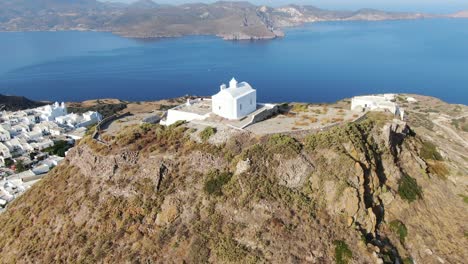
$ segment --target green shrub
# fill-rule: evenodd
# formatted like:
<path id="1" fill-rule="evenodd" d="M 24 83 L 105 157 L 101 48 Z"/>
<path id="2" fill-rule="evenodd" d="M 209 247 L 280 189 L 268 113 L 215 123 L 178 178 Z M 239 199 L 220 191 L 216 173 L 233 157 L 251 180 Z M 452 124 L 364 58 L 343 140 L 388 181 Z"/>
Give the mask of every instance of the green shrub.
<path id="1" fill-rule="evenodd" d="M 28 169 L 22 160 L 18 160 L 16 163 L 15 168 L 16 166 L 16 172 L 19 173 L 23 172 L 27 170 L 28 170 Z"/>
<path id="2" fill-rule="evenodd" d="M 65 157 L 65 153 L 73 146 L 66 141 L 60 140 L 61 141 L 56 141 L 54 142 L 54 146 L 44 149 L 43 152 L 46 152 L 50 154 L 51 155 L 56 155 L 61 157 Z"/>
<path id="3" fill-rule="evenodd" d="M 212 136 L 216 134 L 217 130 L 216 128 L 211 127 L 207 127 L 199 133 L 200 138 L 205 142 L 209 140 Z"/>
<path id="4" fill-rule="evenodd" d="M 406 238 L 408 234 L 408 231 L 406 227 L 401 221 L 397 220 L 393 220 L 389 225 L 392 232 L 396 234 L 399 238 L 401 243 L 404 243 Z"/>
<path id="5" fill-rule="evenodd" d="M 406 257 L 408 258 L 403 259 L 403 264 L 414 264 L 414 260 L 410 257 Z"/>
<path id="6" fill-rule="evenodd" d="M 144 131 L 146 133 L 150 131 L 156 126 L 155 124 L 145 123 L 140 125 L 140 129 Z"/>
<path id="7" fill-rule="evenodd" d="M 337 264 L 345 264 L 349 263 L 352 258 L 353 255 L 347 244 L 343 241 L 339 240 L 335 240 L 337 241 L 334 241 L 335 249 L 335 259 Z"/>
<path id="8" fill-rule="evenodd" d="M 216 245 L 215 249 L 214 250 L 216 254 L 219 258 L 228 262 L 234 263 L 235 262 L 243 262 L 240 260 L 243 260 L 249 253 L 249 252 L 246 247 L 242 245 L 237 242 L 231 237 L 225 236 L 220 239 Z"/>
<path id="9" fill-rule="evenodd" d="M 300 143 L 295 139 L 289 136 L 280 134 L 276 134 L 272 136 L 271 136 L 268 141 L 268 148 L 271 152 L 276 153 L 280 153 L 288 155 L 293 155 L 297 154 L 301 151 L 302 147 L 301 143 Z"/>
<path id="10" fill-rule="evenodd" d="M 468 196 L 464 195 L 460 195 L 462 194 L 458 195 L 463 198 L 464 203 L 467 203 L 468 205 Z"/>
<path id="11" fill-rule="evenodd" d="M 427 141 L 425 141 L 420 151 L 420 154 L 423 159 L 428 160 L 433 160 L 442 161 L 443 159 L 441 155 L 437 150 L 436 146 L 432 143 Z"/>
<path id="12" fill-rule="evenodd" d="M 180 120 L 178 121 L 173 124 L 168 127 L 170 128 L 176 128 L 183 125 L 187 123 L 185 120 Z"/>
<path id="13" fill-rule="evenodd" d="M 464 131 L 464 132 L 468 132 L 468 119 L 465 117 L 464 117 L 457 119 L 453 119 L 451 122 L 452 125 L 458 129 Z"/>
<path id="14" fill-rule="evenodd" d="M 294 104 L 291 110 L 291 111 L 296 112 L 307 112 L 308 110 L 308 104 Z"/>
<path id="15" fill-rule="evenodd" d="M 6 158 L 4 161 L 5 165 L 5 167 L 9 168 L 10 167 L 13 165 L 14 165 L 14 161 L 10 158 Z"/>
<path id="16" fill-rule="evenodd" d="M 398 193 L 402 199 L 409 201 L 407 202 L 412 202 L 422 197 L 422 190 L 421 188 L 417 183 L 416 179 L 413 178 L 408 175 L 404 174 L 402 178 L 400 179 L 398 189 Z"/>
<path id="17" fill-rule="evenodd" d="M 208 195 L 221 196 L 222 194 L 222 190 L 223 186 L 229 182 L 232 176 L 230 173 L 226 172 L 213 171 L 208 174 L 208 175 L 204 185 L 204 190 Z"/>

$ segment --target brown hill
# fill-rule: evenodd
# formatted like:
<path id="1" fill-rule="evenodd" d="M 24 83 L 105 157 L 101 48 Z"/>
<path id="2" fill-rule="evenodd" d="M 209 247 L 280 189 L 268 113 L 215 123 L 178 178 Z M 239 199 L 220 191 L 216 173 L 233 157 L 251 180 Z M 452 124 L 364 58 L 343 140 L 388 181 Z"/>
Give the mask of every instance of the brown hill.
<path id="1" fill-rule="evenodd" d="M 466 195 L 467 158 L 461 158 L 459 152 L 466 156 L 463 140 L 441 131 L 446 129 L 467 136 L 441 118 L 457 118 L 468 113 L 467 106 L 455 106 L 425 97 L 417 97 L 420 103 L 408 106 L 409 123 L 414 130 L 384 114 L 371 114 L 363 121 L 316 134 L 274 135 L 260 138 L 241 132 L 216 145 L 207 133 L 208 141 L 200 141 L 200 132 L 180 124 L 167 127 L 148 125 L 129 127 L 109 138 L 110 148 L 86 137 L 69 155 L 64 163 L 56 168 L 38 184 L 14 202 L 0 217 L 0 262 L 8 263 L 95 262 L 220 263 L 248 263 L 253 262 L 296 263 L 394 263 L 398 261 L 425 263 L 462 263 L 468 256 L 466 249 L 466 219 L 468 206 L 459 195 Z"/>

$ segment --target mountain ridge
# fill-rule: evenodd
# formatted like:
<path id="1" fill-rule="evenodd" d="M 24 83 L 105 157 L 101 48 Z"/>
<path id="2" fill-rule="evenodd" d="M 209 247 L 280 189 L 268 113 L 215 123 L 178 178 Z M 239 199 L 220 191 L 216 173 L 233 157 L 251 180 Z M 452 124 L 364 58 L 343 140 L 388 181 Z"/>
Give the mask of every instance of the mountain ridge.
<path id="1" fill-rule="evenodd" d="M 81 30 L 108 31 L 125 37 L 144 38 L 173 37 L 188 35 L 215 35 L 228 40 L 245 39 L 270 39 L 284 36 L 282 28 L 320 21 L 383 20 L 431 18 L 440 16 L 418 13 L 388 12 L 371 9 L 363 9 L 355 11 L 334 11 L 322 9 L 312 6 L 289 5 L 275 8 L 266 6 L 257 6 L 247 2 L 237 2 L 221 1 L 210 4 L 203 4 L 199 3 L 176 5 L 160 5 L 150 0 L 143 0 L 127 5 L 119 5 L 91 0 L 77 0 L 65 3 L 61 0 L 43 0 L 37 1 L 23 0 L 3 1 L 0 13 L 0 31 L 30 31 Z M 454 15 L 450 17 L 460 17 Z"/>

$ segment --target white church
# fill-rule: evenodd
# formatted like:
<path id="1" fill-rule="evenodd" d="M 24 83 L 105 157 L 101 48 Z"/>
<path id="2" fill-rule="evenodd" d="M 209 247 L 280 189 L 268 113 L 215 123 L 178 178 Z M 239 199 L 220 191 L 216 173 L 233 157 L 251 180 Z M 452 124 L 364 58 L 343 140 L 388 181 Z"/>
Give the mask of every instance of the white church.
<path id="1" fill-rule="evenodd" d="M 57 101 L 52 105 L 48 105 L 41 107 L 35 108 L 34 111 L 39 114 L 41 122 L 42 121 L 54 121 L 58 117 L 67 115 L 67 109 L 64 102 L 63 101 L 60 105 Z"/>
<path id="2" fill-rule="evenodd" d="M 257 108 L 256 94 L 256 90 L 251 87 L 247 82 L 238 83 L 234 77 L 230 82 L 228 87 L 224 84 L 220 85 L 220 90 L 217 94 L 212 96 L 212 109 L 213 113 L 224 118 L 229 119 L 235 120 L 240 119 L 255 111 Z"/>
<path id="3" fill-rule="evenodd" d="M 188 100 L 187 103 L 168 110 L 167 115 L 165 120 L 161 120 L 161 124 L 166 125 L 170 125 L 175 123 L 178 121 L 182 121 L 205 120 L 213 114 L 229 120 L 239 120 L 251 114 L 257 110 L 257 96 L 256 91 L 248 82 L 242 82 L 238 83 L 234 77 L 229 84 L 228 88 L 226 84 L 222 84 L 218 93 L 213 95 L 211 99 L 204 99 Z"/>

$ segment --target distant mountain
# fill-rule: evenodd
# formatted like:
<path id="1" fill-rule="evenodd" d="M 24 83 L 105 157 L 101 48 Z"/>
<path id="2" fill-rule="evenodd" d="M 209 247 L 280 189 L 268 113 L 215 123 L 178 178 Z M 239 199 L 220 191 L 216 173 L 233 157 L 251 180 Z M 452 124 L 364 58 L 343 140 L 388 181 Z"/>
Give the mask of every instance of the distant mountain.
<path id="1" fill-rule="evenodd" d="M 186 4 L 177 6 L 167 5 L 160 5 L 150 0 L 141 0 L 129 5 L 105 3 L 91 0 L 0 0 L 0 31 L 94 30 L 99 31 L 109 31 L 123 36 L 141 38 L 170 37 L 189 35 L 215 35 L 229 40 L 240 39 L 269 39 L 283 36 L 282 28 L 299 25 L 304 23 L 321 21 L 362 20 L 374 21 L 379 20 L 408 19 L 428 18 L 433 16 L 417 13 L 404 13 L 388 12 L 370 9 L 364 9 L 356 11 L 330 11 L 311 6 L 290 5 L 276 8 L 265 6 L 257 6 L 247 2 L 234 2 L 222 1 L 211 4 Z"/>
<path id="2" fill-rule="evenodd" d="M 158 8 L 160 5 L 151 0 L 139 0 L 135 2 L 134 2 L 131 4 L 130 5 L 131 8 Z"/>
<path id="3" fill-rule="evenodd" d="M 462 11 L 455 13 L 451 15 L 450 16 L 450 17 L 457 18 L 468 18 L 468 10 L 463 10 L 465 11 Z"/>
<path id="4" fill-rule="evenodd" d="M 11 96 L 1 95 L 0 93 L 0 111 L 6 110 L 9 111 L 15 111 L 24 109 L 33 108 L 45 105 L 47 103 L 41 102 L 33 101 L 21 96 Z"/>

